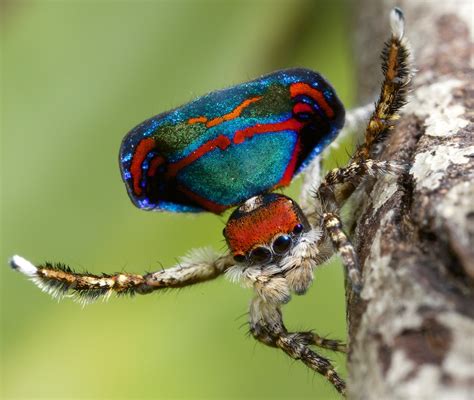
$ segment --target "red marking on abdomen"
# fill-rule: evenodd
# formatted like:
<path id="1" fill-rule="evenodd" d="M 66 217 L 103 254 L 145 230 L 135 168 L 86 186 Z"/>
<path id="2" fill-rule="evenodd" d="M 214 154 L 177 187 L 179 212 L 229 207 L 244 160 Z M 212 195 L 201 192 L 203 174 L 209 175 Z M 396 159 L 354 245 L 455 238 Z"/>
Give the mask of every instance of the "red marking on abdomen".
<path id="1" fill-rule="evenodd" d="M 294 119 L 289 119 L 280 123 L 262 124 L 258 124 L 236 132 L 234 133 L 233 143 L 238 144 L 244 143 L 245 139 L 250 138 L 257 134 L 276 132 L 288 130 L 299 131 L 304 125 L 304 124 Z M 230 146 L 231 141 L 227 136 L 221 135 L 202 145 L 196 150 L 186 157 L 175 163 L 168 166 L 167 173 L 168 177 L 174 177 L 182 169 L 207 153 L 217 148 L 224 150 Z"/>
<path id="2" fill-rule="evenodd" d="M 207 118 L 203 116 L 199 116 L 199 117 L 190 118 L 187 122 L 188 124 L 203 123 L 207 122 Z"/>
<path id="3" fill-rule="evenodd" d="M 236 144 L 244 143 L 245 139 L 250 138 L 257 134 L 267 133 L 272 132 L 276 132 L 288 130 L 299 131 L 304 125 L 304 124 L 292 118 L 285 121 L 279 123 L 259 124 L 252 126 L 236 132 L 232 141 Z"/>
<path id="4" fill-rule="evenodd" d="M 305 95 L 310 97 L 320 105 L 326 114 L 330 118 L 334 117 L 334 111 L 329 105 L 321 92 L 308 84 L 301 82 L 297 82 L 299 83 L 294 83 L 290 85 L 290 94 L 292 98 L 301 95 Z"/>
<path id="5" fill-rule="evenodd" d="M 155 147 L 155 140 L 152 138 L 147 138 L 141 140 L 136 148 L 131 161 L 130 172 L 132 177 L 133 189 L 134 194 L 141 197 L 142 191 L 140 185 L 142 177 L 142 165 L 147 156 Z"/>
<path id="6" fill-rule="evenodd" d="M 179 170 L 190 164 L 207 153 L 217 148 L 224 150 L 232 143 L 229 138 L 223 135 L 219 135 L 219 136 L 212 140 L 202 145 L 186 157 L 175 163 L 168 166 L 168 173 L 169 177 L 176 176 Z"/>
<path id="7" fill-rule="evenodd" d="M 230 120 L 234 119 L 240 116 L 244 109 L 248 107 L 251 104 L 260 100 L 264 96 L 256 96 L 258 97 L 253 97 L 245 100 L 237 106 L 230 112 L 219 117 L 213 118 L 212 120 L 208 120 L 206 116 L 200 116 L 188 119 L 188 124 L 202 123 L 206 123 L 206 127 L 209 128 Z"/>
<path id="8" fill-rule="evenodd" d="M 293 112 L 294 114 L 303 113 L 314 113 L 314 111 L 312 107 L 308 104 L 299 102 L 295 104 L 293 108 Z"/>
<path id="9" fill-rule="evenodd" d="M 290 184 L 293 177 L 297 162 L 300 149 L 300 140 L 299 137 L 295 146 L 289 163 L 281 179 L 275 187 L 287 186 Z"/>
<path id="10" fill-rule="evenodd" d="M 150 177 L 154 176 L 156 173 L 157 168 L 164 163 L 165 159 L 163 157 L 159 156 L 155 156 L 150 162 L 150 163 L 147 174 Z"/>
<path id="11" fill-rule="evenodd" d="M 243 110 L 253 103 L 260 100 L 263 96 L 260 96 L 251 98 L 245 100 L 240 104 L 232 111 L 220 117 L 215 118 L 207 122 L 206 125 L 209 128 L 213 126 L 217 125 L 225 121 L 231 120 L 236 118 L 239 117 Z"/>
<path id="12" fill-rule="evenodd" d="M 204 198 L 185 187 L 178 184 L 177 190 L 181 191 L 187 197 L 191 199 L 196 203 L 203 207 L 203 208 L 216 214 L 220 214 L 226 210 L 230 206 L 219 205 L 221 204 L 216 203 Z"/>

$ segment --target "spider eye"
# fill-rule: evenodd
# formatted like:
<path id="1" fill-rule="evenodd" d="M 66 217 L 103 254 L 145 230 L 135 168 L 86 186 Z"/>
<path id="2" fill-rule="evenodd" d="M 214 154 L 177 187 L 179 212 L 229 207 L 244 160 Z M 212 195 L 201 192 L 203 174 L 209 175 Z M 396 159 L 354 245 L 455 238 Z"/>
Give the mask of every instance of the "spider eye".
<path id="1" fill-rule="evenodd" d="M 274 241 L 272 247 L 274 252 L 279 255 L 285 254 L 289 249 L 292 243 L 292 240 L 290 236 L 286 234 L 277 237 Z"/>
<path id="2" fill-rule="evenodd" d="M 268 263 L 271 259 L 272 257 L 271 252 L 268 248 L 260 246 L 253 249 L 250 254 L 250 260 L 254 263 L 259 264 L 263 264 Z"/>
<path id="3" fill-rule="evenodd" d="M 304 228 L 302 224 L 298 224 L 294 227 L 293 232 L 295 234 L 300 234 L 303 230 Z"/>
<path id="4" fill-rule="evenodd" d="M 236 254 L 238 255 L 234 255 L 234 257 L 233 257 L 236 262 L 241 263 L 245 262 L 246 258 L 245 255 L 241 254 Z"/>

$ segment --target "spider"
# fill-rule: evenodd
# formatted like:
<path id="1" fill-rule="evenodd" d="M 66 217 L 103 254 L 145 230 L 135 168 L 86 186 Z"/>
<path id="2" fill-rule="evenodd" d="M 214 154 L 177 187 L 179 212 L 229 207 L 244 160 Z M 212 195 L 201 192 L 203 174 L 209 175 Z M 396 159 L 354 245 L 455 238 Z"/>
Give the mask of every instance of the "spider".
<path id="1" fill-rule="evenodd" d="M 147 294 L 162 288 L 177 288 L 213 279 L 225 273 L 233 281 L 240 282 L 254 290 L 249 313 L 249 332 L 260 342 L 279 349 L 324 376 L 340 393 L 345 394 L 345 384 L 329 360 L 316 353 L 310 346 L 345 352 L 347 347 L 340 341 L 323 338 L 312 331 L 289 332 L 283 322 L 281 307 L 290 300 L 292 293 L 302 296 L 309 288 L 313 279 L 313 270 L 337 252 L 341 257 L 353 292 L 358 293 L 362 285 L 361 274 L 354 247 L 343 230 L 339 210 L 364 179 L 389 173 L 399 169 L 394 163 L 372 159 L 377 146 L 393 127 L 399 109 L 404 105 L 410 79 L 409 54 L 404 37 L 404 19 L 400 9 L 396 8 L 390 13 L 391 35 L 382 52 L 384 79 L 379 97 L 367 126 L 363 143 L 359 145 L 347 166 L 329 171 L 311 195 L 311 204 L 303 210 L 291 197 L 271 192 L 276 188 L 288 185 L 295 174 L 307 167 L 335 137 L 344 124 L 344 109 L 331 86 L 317 73 L 304 69 L 282 70 L 231 88 L 213 92 L 181 107 L 156 116 L 137 126 L 124 138 L 120 152 L 121 172 L 130 197 L 134 204 L 142 209 L 179 212 L 210 211 L 218 214 L 236 205 L 223 231 L 229 250 L 224 255 L 202 250 L 194 251 L 174 267 L 143 275 L 124 273 L 95 275 L 75 272 L 66 265 L 46 263 L 36 266 L 18 255 L 11 257 L 10 266 L 26 275 L 43 290 L 57 297 L 72 295 L 85 303 L 115 293 L 119 295 Z"/>

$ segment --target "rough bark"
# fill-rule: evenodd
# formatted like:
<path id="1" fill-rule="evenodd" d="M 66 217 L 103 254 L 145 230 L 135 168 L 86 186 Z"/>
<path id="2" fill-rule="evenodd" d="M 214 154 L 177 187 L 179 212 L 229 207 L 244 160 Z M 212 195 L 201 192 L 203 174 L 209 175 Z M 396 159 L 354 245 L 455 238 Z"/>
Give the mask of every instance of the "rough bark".
<path id="1" fill-rule="evenodd" d="M 406 15 L 406 34 L 412 46 L 417 73 L 408 105 L 404 109 L 399 124 L 389 137 L 377 158 L 397 161 L 406 166 L 406 172 L 374 182 L 368 182 L 356 193 L 352 202 L 352 232 L 363 270 L 364 287 L 360 297 L 348 294 L 347 305 L 350 344 L 349 365 L 349 398 L 358 399 L 474 399 L 474 171 L 473 108 L 474 104 L 472 24 L 473 12 L 471 2 L 454 1 L 446 2 L 406 0 L 398 3 Z M 378 53 L 389 31 L 388 16 L 392 3 L 372 0 L 356 2 L 356 56 L 359 63 L 359 81 L 361 85 L 361 99 L 372 98 L 377 85 L 373 77 L 380 76 Z"/>

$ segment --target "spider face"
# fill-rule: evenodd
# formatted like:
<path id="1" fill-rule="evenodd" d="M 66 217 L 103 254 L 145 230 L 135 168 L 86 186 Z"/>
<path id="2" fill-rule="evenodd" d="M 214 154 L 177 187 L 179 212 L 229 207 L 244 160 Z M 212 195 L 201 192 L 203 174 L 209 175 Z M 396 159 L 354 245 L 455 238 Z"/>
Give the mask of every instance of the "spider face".
<path id="1" fill-rule="evenodd" d="M 258 264 L 263 265 L 276 262 L 287 254 L 298 241 L 301 234 L 310 230 L 310 225 L 299 206 L 289 197 L 278 194 L 271 193 L 252 197 L 246 201 L 232 213 L 223 232 L 225 238 L 231 253 L 238 263 Z"/>

